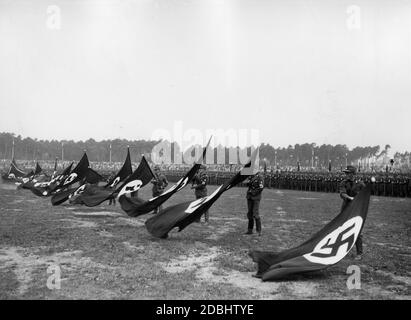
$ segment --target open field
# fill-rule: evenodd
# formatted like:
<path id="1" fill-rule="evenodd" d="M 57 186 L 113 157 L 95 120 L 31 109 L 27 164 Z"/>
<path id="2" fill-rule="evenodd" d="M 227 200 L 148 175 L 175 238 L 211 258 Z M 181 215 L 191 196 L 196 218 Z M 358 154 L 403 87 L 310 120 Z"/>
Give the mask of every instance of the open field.
<path id="1" fill-rule="evenodd" d="M 251 276 L 257 268 L 247 254 L 249 248 L 277 251 L 297 245 L 306 240 L 337 214 L 341 204 L 338 194 L 332 194 L 264 189 L 261 207 L 263 233 L 261 237 L 243 235 L 247 227 L 246 213 L 245 188 L 235 188 L 225 193 L 210 210 L 210 224 L 193 224 L 180 233 L 172 231 L 168 239 L 158 239 L 151 236 L 143 224 L 149 215 L 136 218 L 128 218 L 120 207 L 104 205 L 95 208 L 77 207 L 67 204 L 52 208 L 49 198 L 38 198 L 26 190 L 16 190 L 13 185 L 0 184 L 0 299 L 299 299 L 411 299 L 411 199 L 378 197 L 371 197 L 368 217 L 364 229 L 364 258 L 356 262 L 352 253 L 337 265 L 318 273 L 295 277 L 291 280 L 279 282 L 264 282 Z M 61 289 L 47 289 L 48 265 L 55 263 L 61 267 Z M 348 290 L 346 269 L 351 265 L 359 265 L 361 272 L 361 289 Z M 194 199 L 193 192 L 187 188 L 174 196 L 166 205 Z M 149 198 L 151 190 L 147 187 L 140 191 L 140 197 Z M 209 193 L 216 188 L 210 185 Z"/>

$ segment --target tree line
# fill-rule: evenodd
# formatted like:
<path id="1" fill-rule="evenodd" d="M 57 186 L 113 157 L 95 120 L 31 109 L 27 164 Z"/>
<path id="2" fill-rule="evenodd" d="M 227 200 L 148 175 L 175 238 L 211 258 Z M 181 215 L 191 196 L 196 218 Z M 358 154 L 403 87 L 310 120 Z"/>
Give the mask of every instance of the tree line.
<path id="1" fill-rule="evenodd" d="M 132 161 L 139 161 L 142 154 L 149 156 L 153 148 L 159 141 L 118 139 L 97 141 L 90 139 L 84 141 L 62 140 L 43 140 L 33 139 L 29 137 L 23 138 L 19 135 L 2 132 L 0 136 L 0 159 L 12 159 L 13 142 L 14 140 L 14 158 L 20 160 L 54 160 L 55 158 L 73 161 L 80 159 L 84 151 L 87 151 L 90 161 L 103 162 L 120 162 L 124 161 L 127 146 L 130 146 Z M 300 165 L 304 167 L 326 167 L 330 161 L 335 166 L 342 166 L 348 163 L 354 163 L 360 160 L 366 161 L 371 158 L 375 159 L 386 155 L 391 147 L 387 144 L 383 150 L 378 146 L 357 147 L 350 149 L 345 145 L 337 144 L 337 145 L 309 143 L 290 145 L 286 148 L 282 147 L 275 148 L 269 144 L 261 143 L 260 148 L 260 159 L 265 159 L 269 165 L 294 166 Z M 410 158 L 410 152 L 396 153 L 393 158 Z M 228 153 L 228 147 L 225 152 Z"/>
<path id="2" fill-rule="evenodd" d="M 157 141 L 133 140 L 120 139 L 96 141 L 92 138 L 85 141 L 61 140 L 43 140 L 33 139 L 29 137 L 23 138 L 21 136 L 10 133 L 0 133 L 0 159 L 12 159 L 13 140 L 14 142 L 14 158 L 20 160 L 53 160 L 56 158 L 67 161 L 78 161 L 86 150 L 90 161 L 101 162 L 106 162 L 110 161 L 110 153 L 112 162 L 123 162 L 126 155 L 127 146 L 130 146 L 130 154 L 133 161 L 139 161 L 142 154 L 149 154 Z"/>

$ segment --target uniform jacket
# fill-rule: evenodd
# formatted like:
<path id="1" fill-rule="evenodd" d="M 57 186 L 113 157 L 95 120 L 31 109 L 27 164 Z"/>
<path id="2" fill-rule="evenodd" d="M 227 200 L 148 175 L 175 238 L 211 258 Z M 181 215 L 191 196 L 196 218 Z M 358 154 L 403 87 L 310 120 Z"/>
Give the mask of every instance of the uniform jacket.
<path id="1" fill-rule="evenodd" d="M 157 176 L 151 181 L 153 185 L 152 192 L 153 190 L 153 194 L 161 194 L 167 186 L 168 185 L 168 181 L 164 174 L 160 173 L 155 175 Z"/>
<path id="2" fill-rule="evenodd" d="M 262 195 L 262 191 L 264 187 L 263 178 L 259 175 L 254 175 L 247 184 L 248 188 L 246 198 L 250 200 L 260 200 Z"/>
<path id="3" fill-rule="evenodd" d="M 201 197 L 207 196 L 207 190 L 208 176 L 205 172 L 201 172 L 194 177 L 193 181 L 193 185 L 195 185 L 195 195 Z"/>
<path id="4" fill-rule="evenodd" d="M 342 209 L 343 209 L 347 206 L 350 201 L 347 197 L 355 197 L 361 189 L 365 187 L 365 185 L 362 181 L 356 180 L 345 179 L 340 182 L 339 189 L 340 196 L 343 200 L 343 202 Z"/>

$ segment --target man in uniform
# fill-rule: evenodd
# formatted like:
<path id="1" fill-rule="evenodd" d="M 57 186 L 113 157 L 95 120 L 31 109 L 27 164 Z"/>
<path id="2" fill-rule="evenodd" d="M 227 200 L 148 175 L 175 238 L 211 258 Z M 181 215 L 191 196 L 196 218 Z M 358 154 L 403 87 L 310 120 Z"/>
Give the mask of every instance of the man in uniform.
<path id="1" fill-rule="evenodd" d="M 247 198 L 248 211 L 247 215 L 248 221 L 248 230 L 246 234 L 253 234 L 254 221 L 255 219 L 256 226 L 256 230 L 259 236 L 261 236 L 262 229 L 261 224 L 261 220 L 259 214 L 259 207 L 263 189 L 264 188 L 263 179 L 259 172 L 248 179 L 247 185 L 248 187 L 246 198 Z"/>
<path id="2" fill-rule="evenodd" d="M 110 175 L 107 179 L 106 182 L 108 183 L 115 177 L 116 173 L 117 172 L 112 171 Z M 116 201 L 115 197 L 110 197 L 109 200 L 109 205 L 116 205 Z"/>
<path id="3" fill-rule="evenodd" d="M 356 169 L 354 166 L 349 166 L 343 171 L 346 175 L 345 179 L 341 181 L 339 189 L 340 196 L 343 200 L 343 205 L 342 203 L 341 211 L 343 211 L 359 192 L 366 185 L 361 181 L 355 179 Z M 362 236 L 360 233 L 355 244 L 356 245 L 357 255 L 356 260 L 360 260 L 363 252 L 362 240 Z"/>
<path id="4" fill-rule="evenodd" d="M 157 164 L 154 168 L 154 177 L 151 182 L 153 184 L 152 193 L 153 197 L 156 197 L 162 194 L 167 186 L 168 186 L 168 181 L 164 174 L 162 173 L 161 172 L 160 168 Z M 162 208 L 161 204 L 159 207 L 158 207 L 154 210 L 154 214 L 158 213 Z"/>
<path id="5" fill-rule="evenodd" d="M 195 190 L 195 195 L 196 199 L 199 199 L 207 196 L 207 190 L 208 176 L 206 172 L 206 166 L 202 164 L 198 172 L 193 179 L 192 186 L 191 188 Z M 208 209 L 204 214 L 206 224 L 207 223 L 209 222 L 209 214 Z M 200 216 L 196 221 L 196 222 L 200 222 L 201 218 Z"/>

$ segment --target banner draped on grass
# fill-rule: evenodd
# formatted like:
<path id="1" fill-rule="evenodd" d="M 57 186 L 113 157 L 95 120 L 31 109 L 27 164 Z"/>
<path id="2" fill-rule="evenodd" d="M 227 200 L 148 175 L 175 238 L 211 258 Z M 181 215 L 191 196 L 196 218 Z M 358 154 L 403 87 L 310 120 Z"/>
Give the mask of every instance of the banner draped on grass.
<path id="1" fill-rule="evenodd" d="M 82 191 L 85 185 L 86 184 L 82 184 L 80 187 L 76 187 L 65 189 L 55 194 L 51 197 L 51 202 L 53 206 L 59 205 L 63 203 L 69 199 L 71 195 L 77 191 L 78 189 L 83 188 L 81 189 Z"/>
<path id="2" fill-rule="evenodd" d="M 23 189 L 27 189 L 31 190 L 34 195 L 41 197 L 46 197 L 52 195 L 52 190 L 56 188 L 70 173 L 73 165 L 73 163 L 72 163 L 64 169 L 62 173 L 55 176 L 49 181 L 45 182 L 37 182 L 31 181 L 21 186 Z"/>
<path id="3" fill-rule="evenodd" d="M 121 208 L 126 212 L 128 216 L 135 217 L 151 212 L 169 199 L 173 195 L 177 192 L 185 187 L 194 177 L 201 166 L 205 161 L 206 152 L 212 138 L 210 138 L 199 159 L 195 163 L 191 169 L 187 172 L 185 176 L 180 179 L 177 183 L 172 186 L 167 190 L 160 195 L 152 198 L 146 201 L 142 199 L 138 198 L 129 198 L 123 195 L 119 197 L 119 203 L 121 204 Z"/>
<path id="4" fill-rule="evenodd" d="M 258 264 L 258 268 L 256 276 L 265 281 L 282 279 L 294 274 L 320 270 L 336 264 L 347 255 L 354 245 L 363 227 L 367 215 L 372 186 L 368 184 L 345 209 L 323 228 L 308 240 L 299 246 L 277 253 L 261 251 L 250 251 L 248 255 Z"/>
<path id="5" fill-rule="evenodd" d="M 15 175 L 16 178 L 19 178 L 24 177 L 28 174 L 26 173 L 18 167 L 16 162 L 13 158 L 11 165 L 10 164 L 9 174 L 11 173 Z"/>
<path id="6" fill-rule="evenodd" d="M 10 165 L 8 172 L 2 175 L 2 179 L 5 181 L 16 181 L 27 176 L 27 173 L 20 169 L 14 159 L 13 159 Z"/>
<path id="7" fill-rule="evenodd" d="M 114 198 L 117 195 L 127 194 L 138 190 L 142 187 L 149 183 L 154 176 L 148 163 L 144 156 L 143 156 L 141 161 L 137 169 L 118 187 L 113 190 L 113 188 L 105 188 L 101 190 L 95 190 L 95 188 L 91 188 L 88 192 L 84 192 L 72 203 L 80 203 L 90 207 L 96 206 L 107 200 Z"/>
<path id="8" fill-rule="evenodd" d="M 104 178 L 94 170 L 88 167 L 87 173 L 80 182 L 80 186 L 75 187 L 71 188 L 66 188 L 54 194 L 51 199 L 51 202 L 53 206 L 59 205 L 63 203 L 73 196 L 73 195 L 77 195 L 82 193 L 86 187 L 86 186 L 90 186 L 104 180 Z"/>
<path id="9" fill-rule="evenodd" d="M 65 168 L 62 173 L 56 176 L 56 179 L 57 177 L 59 181 L 63 179 L 64 177 L 69 175 L 72 170 L 72 168 L 74 164 L 74 162 L 71 162 L 73 163 L 69 163 L 71 164 Z"/>
<path id="10" fill-rule="evenodd" d="M 36 167 L 34 173 L 34 175 L 37 175 L 41 173 L 42 172 L 42 168 L 40 166 L 38 162 L 36 162 Z"/>
<path id="11" fill-rule="evenodd" d="M 117 197 L 137 191 L 142 187 L 149 183 L 155 176 L 154 175 L 145 157 L 143 156 L 139 166 L 121 185 L 121 186 L 117 188 L 115 192 L 117 195 Z"/>
<path id="12" fill-rule="evenodd" d="M 89 161 L 86 153 L 84 153 L 78 164 L 76 166 L 70 173 L 69 175 L 62 180 L 58 186 L 53 189 L 52 192 L 58 192 L 60 188 L 61 189 L 66 188 L 71 185 L 83 179 L 86 175 L 88 171 L 89 167 Z"/>
<path id="13" fill-rule="evenodd" d="M 29 186 L 33 186 L 35 182 L 44 181 L 49 178 L 46 174 L 42 174 L 42 169 L 38 163 L 37 161 L 36 163 L 36 167 L 34 171 L 33 170 L 24 177 L 17 180 L 19 181 L 15 183 L 19 189 L 23 188 L 24 189 L 29 189 L 28 185 Z"/>
<path id="14" fill-rule="evenodd" d="M 89 169 L 87 170 L 84 178 L 83 179 L 87 182 L 92 184 L 96 184 L 105 180 L 103 176 L 98 173 L 98 172 L 91 168 L 87 168 Z"/>
<path id="15" fill-rule="evenodd" d="M 127 149 L 127 154 L 126 159 L 122 167 L 119 171 L 106 185 L 101 187 L 94 184 L 100 181 L 103 181 L 103 177 L 93 170 L 89 168 L 89 170 L 84 180 L 78 187 L 68 189 L 61 192 L 53 196 L 51 200 L 53 205 L 58 205 L 63 203 L 69 199 L 71 199 L 71 203 L 76 204 L 84 204 L 81 198 L 84 194 L 84 196 L 92 196 L 101 195 L 104 199 L 108 193 L 113 192 L 115 186 L 120 182 L 126 179 L 132 172 L 131 160 L 130 156 L 129 149 Z"/>
<path id="16" fill-rule="evenodd" d="M 257 148 L 252 154 L 249 162 L 244 167 L 244 168 L 228 181 L 222 185 L 219 186 L 211 195 L 189 202 L 179 204 L 165 208 L 145 222 L 146 228 L 153 236 L 161 238 L 168 238 L 168 232 L 178 226 L 179 232 L 201 217 L 224 192 L 245 180 L 248 176 L 253 175 L 258 172 L 259 166 L 259 149 Z"/>

